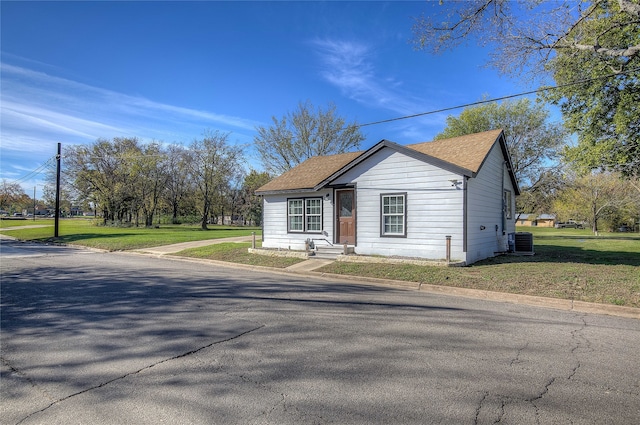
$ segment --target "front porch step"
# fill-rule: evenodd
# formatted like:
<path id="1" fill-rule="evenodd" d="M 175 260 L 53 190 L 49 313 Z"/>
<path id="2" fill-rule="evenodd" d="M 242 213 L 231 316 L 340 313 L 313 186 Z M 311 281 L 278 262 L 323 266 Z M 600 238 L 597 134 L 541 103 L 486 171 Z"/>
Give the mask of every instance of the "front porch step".
<path id="1" fill-rule="evenodd" d="M 314 253 L 314 258 L 323 259 L 330 259 L 335 260 L 340 255 L 344 254 L 344 245 L 325 246 L 325 245 L 320 246 L 316 245 L 316 249 Z M 347 253 L 354 253 L 354 246 L 347 246 Z"/>

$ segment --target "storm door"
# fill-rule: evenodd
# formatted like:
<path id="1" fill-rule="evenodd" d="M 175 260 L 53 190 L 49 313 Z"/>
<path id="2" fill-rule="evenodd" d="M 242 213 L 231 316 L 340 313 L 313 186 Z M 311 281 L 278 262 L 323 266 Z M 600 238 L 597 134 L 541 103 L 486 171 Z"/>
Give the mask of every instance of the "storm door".
<path id="1" fill-rule="evenodd" d="M 336 243 L 342 244 L 346 243 L 350 245 L 355 245 L 356 223 L 355 192 L 352 188 L 347 190 L 340 190 L 336 191 L 336 211 L 337 218 L 336 229 Z"/>

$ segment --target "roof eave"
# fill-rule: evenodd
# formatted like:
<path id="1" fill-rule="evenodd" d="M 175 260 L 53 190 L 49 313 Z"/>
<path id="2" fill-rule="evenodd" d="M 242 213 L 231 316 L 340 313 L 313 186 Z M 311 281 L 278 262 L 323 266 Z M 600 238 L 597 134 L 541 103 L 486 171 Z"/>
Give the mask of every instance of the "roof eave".
<path id="1" fill-rule="evenodd" d="M 317 192 L 317 189 L 313 188 L 305 188 L 301 189 L 291 189 L 273 190 L 259 191 L 255 191 L 254 194 L 259 196 L 270 195 L 282 194 L 303 193 L 308 193 Z"/>
<path id="2" fill-rule="evenodd" d="M 370 148 L 354 159 L 339 170 L 315 186 L 314 189 L 318 190 L 328 185 L 333 181 L 338 178 L 351 169 L 376 153 L 386 147 L 396 150 L 398 152 L 415 159 L 425 162 L 454 173 L 469 177 L 475 177 L 477 174 L 463 167 L 457 166 L 448 162 L 403 146 L 385 139 L 383 139 L 375 145 Z"/>
<path id="3" fill-rule="evenodd" d="M 498 137 L 503 155 L 505 160 L 511 181 L 514 188 L 515 195 L 518 196 L 521 194 L 515 173 L 513 170 L 513 166 L 509 152 L 506 143 L 506 139 L 504 135 L 504 131 L 502 131 Z"/>

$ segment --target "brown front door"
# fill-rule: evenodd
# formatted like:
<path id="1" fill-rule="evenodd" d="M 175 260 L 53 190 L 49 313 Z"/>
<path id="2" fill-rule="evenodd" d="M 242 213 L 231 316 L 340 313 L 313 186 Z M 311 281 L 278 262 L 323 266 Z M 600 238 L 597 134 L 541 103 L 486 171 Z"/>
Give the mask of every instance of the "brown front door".
<path id="1" fill-rule="evenodd" d="M 336 191 L 337 205 L 337 226 L 336 224 L 337 234 L 336 243 L 342 244 L 346 243 L 351 245 L 355 245 L 355 233 L 356 215 L 354 191 L 353 189 Z"/>

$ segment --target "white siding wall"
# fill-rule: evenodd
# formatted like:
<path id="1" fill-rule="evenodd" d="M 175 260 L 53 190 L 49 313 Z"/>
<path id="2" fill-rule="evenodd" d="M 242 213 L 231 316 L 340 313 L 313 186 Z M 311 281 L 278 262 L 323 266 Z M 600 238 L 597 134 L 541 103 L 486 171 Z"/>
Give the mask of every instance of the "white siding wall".
<path id="1" fill-rule="evenodd" d="M 508 232 L 515 232 L 515 222 L 514 217 L 506 222 L 507 226 L 503 229 L 502 207 L 503 199 L 503 188 L 511 191 L 512 197 L 512 212 L 515 212 L 515 193 L 508 174 L 500 146 L 496 144 L 492 149 L 477 176 L 468 180 L 468 197 L 467 214 L 468 232 L 467 263 L 471 264 L 482 259 L 494 256 L 496 252 L 506 251 L 508 247 Z"/>
<path id="2" fill-rule="evenodd" d="M 356 185 L 356 253 L 367 255 L 399 256 L 441 259 L 446 258 L 446 236 L 451 236 L 451 259 L 464 261 L 468 264 L 493 256 L 495 252 L 505 251 L 508 247 L 507 234 L 515 231 L 515 193 L 506 169 L 500 146 L 496 144 L 491 151 L 477 177 L 467 180 L 467 253 L 464 252 L 463 230 L 464 214 L 464 196 L 463 185 L 453 186 L 450 180 L 456 179 L 462 181 L 465 177 L 406 156 L 388 148 L 382 150 L 347 172 L 333 183 L 337 185 Z M 305 248 L 306 238 L 315 239 L 316 244 L 323 244 L 322 238 L 334 243 L 333 190 L 327 189 L 320 192 L 264 196 L 264 247 L 301 250 Z M 287 198 L 323 197 L 323 234 L 287 233 Z M 381 193 L 406 193 L 407 223 L 407 237 L 381 237 L 381 214 L 380 197 Z M 513 216 L 502 233 L 502 204 L 503 188 L 511 190 Z"/>
<path id="3" fill-rule="evenodd" d="M 462 184 L 456 189 L 449 180 L 456 179 L 462 182 L 462 176 L 444 170 L 406 156 L 391 149 L 386 148 L 352 169 L 333 183 L 338 184 L 356 184 L 356 212 L 357 228 L 355 253 L 366 255 L 404 256 L 434 259 L 444 259 L 446 255 L 446 235 L 452 236 L 451 260 L 464 260 L 463 245 L 463 195 Z M 381 237 L 381 216 L 380 193 L 403 193 L 407 192 L 407 238 Z"/>
<path id="4" fill-rule="evenodd" d="M 304 250 L 306 239 L 326 239 L 333 241 L 333 206 L 332 208 L 333 196 L 331 190 L 322 190 L 318 192 L 280 195 L 269 195 L 264 197 L 263 226 L 263 247 L 268 248 L 276 248 L 298 250 Z M 287 199 L 296 198 L 309 198 L 312 197 L 323 197 L 323 234 L 311 233 L 289 233 L 287 227 Z M 315 243 L 322 244 L 320 240 Z M 329 193 L 329 199 L 325 196 Z"/>

